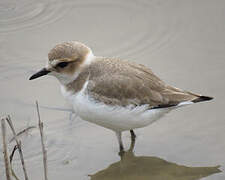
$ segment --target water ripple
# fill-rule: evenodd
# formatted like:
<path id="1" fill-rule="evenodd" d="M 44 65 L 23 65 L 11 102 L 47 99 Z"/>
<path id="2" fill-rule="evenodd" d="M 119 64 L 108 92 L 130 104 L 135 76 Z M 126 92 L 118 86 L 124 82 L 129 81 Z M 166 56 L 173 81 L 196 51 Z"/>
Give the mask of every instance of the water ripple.
<path id="1" fill-rule="evenodd" d="M 83 8 L 86 10 L 78 12 L 84 13 L 82 12 L 91 11 L 88 13 L 97 12 L 101 12 L 106 15 L 103 17 L 96 16 L 96 20 L 98 23 L 98 19 L 102 19 L 102 23 L 99 23 L 100 27 L 96 27 L 95 29 L 102 28 L 101 39 L 105 39 L 97 45 L 103 43 L 101 52 L 111 56 L 115 55 L 126 56 L 131 56 L 133 57 L 137 54 L 147 50 L 151 53 L 162 48 L 166 46 L 181 33 L 180 31 L 183 27 L 182 16 L 178 17 L 175 13 L 171 13 L 171 16 L 167 16 L 166 10 L 172 9 L 175 3 L 160 3 L 160 1 L 154 1 L 156 0 L 149 1 L 145 0 L 139 1 L 130 1 L 126 0 L 122 1 L 114 0 L 116 1 L 108 1 L 98 0 L 92 1 L 89 0 L 85 1 L 67 1 L 67 5 L 68 5 L 79 10 Z M 112 47 L 107 48 L 104 42 L 112 42 L 111 35 L 115 38 L 113 41 L 117 40 L 119 43 Z M 79 14 L 79 16 L 82 20 L 82 18 L 83 14 Z M 174 9 L 174 12 L 179 11 L 179 9 Z M 107 10 L 107 14 L 105 14 L 105 10 Z M 90 18 L 93 22 L 94 19 Z M 89 23 L 92 24 L 91 20 Z"/>
<path id="2" fill-rule="evenodd" d="M 0 24 L 0 33 L 8 33 L 12 31 L 16 31 L 20 29 L 34 28 L 38 26 L 48 24 L 55 21 L 61 17 L 65 14 L 69 7 L 65 8 L 60 0 L 54 1 L 56 0 L 23 0 L 17 1 L 19 0 L 13 0 L 9 2 L 6 0 L 4 0 L 0 2 L 0 17 L 1 15 Z"/>

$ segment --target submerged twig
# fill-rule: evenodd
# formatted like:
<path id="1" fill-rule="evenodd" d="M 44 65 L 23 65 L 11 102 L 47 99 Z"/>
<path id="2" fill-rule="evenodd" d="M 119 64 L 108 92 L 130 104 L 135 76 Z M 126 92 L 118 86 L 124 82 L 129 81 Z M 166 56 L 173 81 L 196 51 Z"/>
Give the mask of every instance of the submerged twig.
<path id="1" fill-rule="evenodd" d="M 19 146 L 15 145 L 12 152 L 11 151 L 10 158 L 10 162 L 12 175 L 16 180 L 20 180 L 19 179 L 16 175 L 12 167 L 12 162 L 14 155 L 15 151 L 19 148 L 17 147 Z"/>
<path id="2" fill-rule="evenodd" d="M 16 175 L 13 169 L 11 167 L 12 175 L 16 180 L 20 180 Z"/>
<path id="3" fill-rule="evenodd" d="M 3 151 L 5 164 L 6 178 L 7 180 L 11 180 L 11 176 L 10 165 L 8 157 L 7 147 L 6 140 L 6 130 L 5 123 L 5 119 L 1 119 L 1 125 L 2 133 L 3 147 Z"/>
<path id="4" fill-rule="evenodd" d="M 15 145 L 12 152 L 11 151 L 10 158 L 10 165 L 12 162 L 15 151 L 19 148 L 17 147 L 19 146 Z"/>
<path id="5" fill-rule="evenodd" d="M 22 151 L 21 147 L 21 143 L 18 141 L 14 127 L 11 120 L 10 116 L 6 116 L 8 117 L 6 119 L 13 133 L 13 135 L 15 139 L 18 149 L 20 157 L 21 163 L 23 168 L 25 180 L 28 180 L 27 172 L 25 166 L 25 164 Z"/>
<path id="6" fill-rule="evenodd" d="M 43 127 L 43 122 L 41 122 L 38 103 L 36 100 L 36 105 L 38 116 L 38 122 L 40 133 L 41 138 L 42 150 L 43 156 L 44 172 L 45 180 L 48 180 L 47 173 L 47 152 L 45 148 L 44 142 Z"/>

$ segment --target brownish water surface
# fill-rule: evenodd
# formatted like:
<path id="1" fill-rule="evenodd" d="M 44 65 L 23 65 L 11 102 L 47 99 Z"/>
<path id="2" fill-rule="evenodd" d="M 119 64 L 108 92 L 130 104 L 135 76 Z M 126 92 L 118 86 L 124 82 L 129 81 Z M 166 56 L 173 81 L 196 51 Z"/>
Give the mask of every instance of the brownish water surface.
<path id="1" fill-rule="evenodd" d="M 60 180 L 112 179 L 135 180 L 143 179 L 160 180 L 193 180 L 198 179 L 211 180 L 224 180 L 225 154 L 225 113 L 224 109 L 225 89 L 225 0 L 172 0 L 168 1 L 164 0 L 78 0 L 74 1 L 52 0 L 0 0 L 0 115 L 10 114 L 15 125 L 17 131 L 37 124 L 37 114 L 34 104 L 37 99 L 41 107 L 40 111 L 44 126 L 48 155 L 49 179 Z M 185 107 L 169 114 L 157 122 L 148 127 L 136 130 L 137 142 L 133 153 L 127 152 L 122 160 L 118 154 L 118 147 L 116 138 L 113 132 L 80 119 L 72 115 L 60 93 L 59 84 L 53 77 L 41 78 L 35 81 L 28 81 L 30 75 L 45 64 L 48 51 L 57 43 L 69 40 L 76 40 L 84 43 L 91 47 L 95 55 L 117 57 L 143 64 L 149 67 L 166 82 L 177 87 L 198 93 L 215 97 L 213 101 Z M 31 129 L 28 133 L 21 137 L 25 159 L 30 179 L 35 180 L 43 179 L 43 167 L 39 133 L 37 129 Z M 13 165 L 15 171 L 22 180 L 23 175 L 18 156 L 16 156 Z M 5 179 L 2 149 L 0 145 L 0 179 Z M 130 138 L 129 133 L 124 133 L 123 138 L 127 149 L 129 148 Z M 9 143 L 10 151 L 15 144 Z M 13 136 L 9 133 L 8 140 Z"/>

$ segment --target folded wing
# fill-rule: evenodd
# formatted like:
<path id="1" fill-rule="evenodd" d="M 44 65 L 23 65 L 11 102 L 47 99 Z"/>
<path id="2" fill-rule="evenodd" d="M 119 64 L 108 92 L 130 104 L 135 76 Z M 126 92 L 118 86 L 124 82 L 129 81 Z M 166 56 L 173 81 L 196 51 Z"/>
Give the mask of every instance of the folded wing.
<path id="1" fill-rule="evenodd" d="M 198 99 L 202 96 L 178 89 L 167 85 L 155 75 L 153 73 L 150 69 L 142 65 L 137 64 L 130 62 L 117 59 L 99 58 L 93 63 L 91 65 L 89 69 L 90 77 L 89 75 L 88 92 L 96 101 L 100 101 L 106 103 L 104 104 L 113 105 L 125 106 L 132 105 L 136 106 L 141 105 L 149 105 L 149 108 L 158 108 L 175 106 L 182 102 L 190 101 L 194 101 Z"/>

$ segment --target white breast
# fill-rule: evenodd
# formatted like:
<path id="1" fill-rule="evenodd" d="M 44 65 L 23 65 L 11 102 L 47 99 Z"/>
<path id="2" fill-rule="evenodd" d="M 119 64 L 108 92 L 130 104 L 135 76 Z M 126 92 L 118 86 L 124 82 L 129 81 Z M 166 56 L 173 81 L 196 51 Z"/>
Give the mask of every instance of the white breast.
<path id="1" fill-rule="evenodd" d="M 157 120 L 165 114 L 171 110 L 171 108 L 155 109 L 147 110 L 147 105 L 145 105 L 134 107 L 129 106 L 127 107 L 116 106 L 112 106 L 97 102 L 91 97 L 87 94 L 86 89 L 88 82 L 86 82 L 82 90 L 76 94 L 72 94 L 64 89 L 63 87 L 61 88 L 63 96 L 71 103 L 73 107 L 76 114 L 82 118 L 82 119 L 116 131 L 121 131 L 133 129 L 143 127 L 148 125 L 152 123 Z"/>

